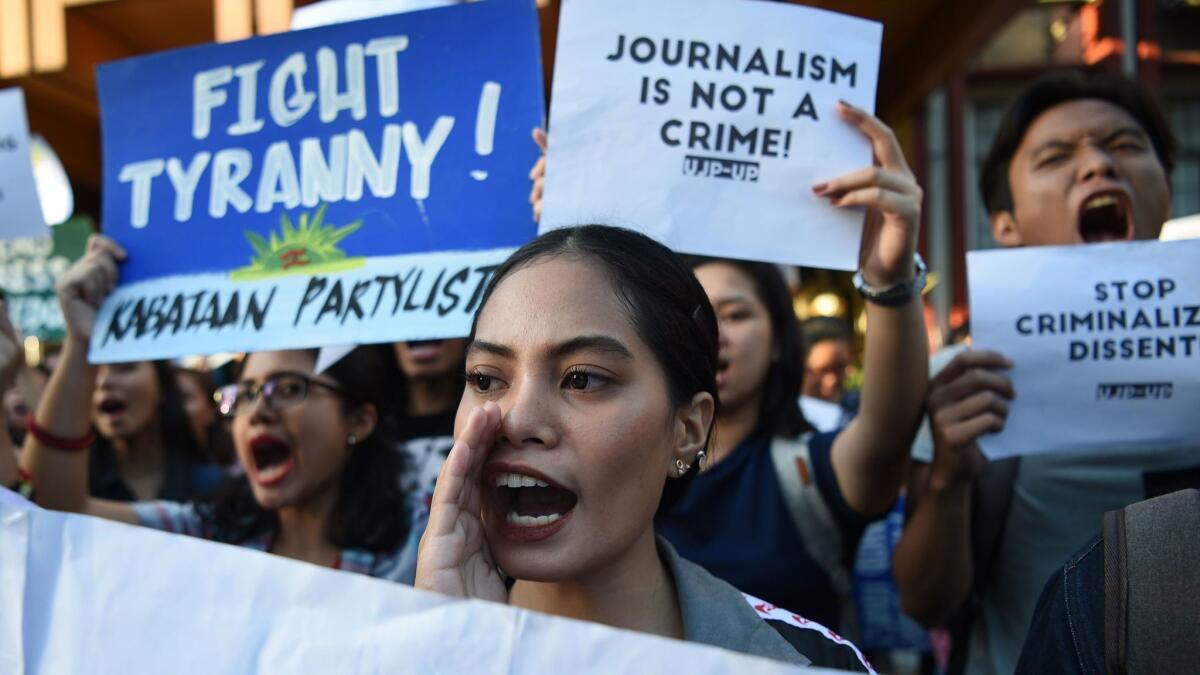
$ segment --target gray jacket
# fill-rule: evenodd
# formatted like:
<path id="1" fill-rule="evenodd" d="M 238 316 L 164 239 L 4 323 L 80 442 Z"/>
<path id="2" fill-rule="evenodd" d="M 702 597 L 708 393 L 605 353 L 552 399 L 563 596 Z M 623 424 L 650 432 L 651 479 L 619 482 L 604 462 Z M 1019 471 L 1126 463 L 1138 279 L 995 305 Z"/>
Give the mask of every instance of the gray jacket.
<path id="1" fill-rule="evenodd" d="M 773 659 L 799 665 L 809 665 L 811 661 L 800 653 L 771 626 L 759 616 L 736 588 L 712 575 L 700 566 L 683 559 L 665 539 L 658 537 L 658 553 L 674 578 L 679 600 L 686 640 L 720 647 L 734 651 Z"/>
<path id="2" fill-rule="evenodd" d="M 657 544 L 660 557 L 673 577 L 679 599 L 685 640 L 719 647 L 733 651 L 799 665 L 811 665 L 852 670 L 863 670 L 856 657 L 850 649 L 827 640 L 818 632 L 793 628 L 761 617 L 747 601 L 745 596 L 733 586 L 717 578 L 701 567 L 682 558 L 664 538 L 658 536 Z"/>

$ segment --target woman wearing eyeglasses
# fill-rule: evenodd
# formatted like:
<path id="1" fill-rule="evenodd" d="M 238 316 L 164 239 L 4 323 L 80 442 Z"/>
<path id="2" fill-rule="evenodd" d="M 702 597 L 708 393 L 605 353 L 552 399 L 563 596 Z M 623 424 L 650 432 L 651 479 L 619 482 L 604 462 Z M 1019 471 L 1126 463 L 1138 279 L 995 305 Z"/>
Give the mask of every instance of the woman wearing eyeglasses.
<path id="1" fill-rule="evenodd" d="M 410 505 L 398 485 L 402 459 L 394 452 L 393 403 L 387 388 L 390 353 L 386 347 L 361 347 L 321 374 L 314 373 L 316 350 L 261 352 L 248 355 L 239 381 L 218 391 L 220 411 L 231 418 L 235 449 L 245 475 L 231 482 L 212 500 L 200 502 L 147 501 L 124 503 L 90 497 L 88 491 L 89 402 L 97 371 L 85 359 L 98 305 L 116 283 L 118 261 L 126 256 L 118 244 L 97 234 L 89 241 L 87 254 L 60 279 L 58 293 L 68 329 L 62 359 L 50 381 L 25 443 L 20 461 L 32 481 L 38 503 L 50 509 L 72 511 L 258 549 L 302 561 L 411 583 L 415 569 L 417 528 L 412 528 Z"/>

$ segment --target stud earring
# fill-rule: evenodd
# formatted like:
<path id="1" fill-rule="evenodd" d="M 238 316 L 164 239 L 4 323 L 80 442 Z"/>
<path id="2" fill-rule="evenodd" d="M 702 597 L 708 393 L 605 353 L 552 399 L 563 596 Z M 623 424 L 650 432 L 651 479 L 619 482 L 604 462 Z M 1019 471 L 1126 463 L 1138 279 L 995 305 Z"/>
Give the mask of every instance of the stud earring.
<path id="1" fill-rule="evenodd" d="M 357 443 L 357 438 L 353 435 L 349 435 L 347 439 L 347 441 L 348 445 L 353 446 Z"/>
<path id="2" fill-rule="evenodd" d="M 678 477 L 682 477 L 690 469 L 690 465 L 684 463 L 682 459 L 675 459 L 675 467 Z"/>

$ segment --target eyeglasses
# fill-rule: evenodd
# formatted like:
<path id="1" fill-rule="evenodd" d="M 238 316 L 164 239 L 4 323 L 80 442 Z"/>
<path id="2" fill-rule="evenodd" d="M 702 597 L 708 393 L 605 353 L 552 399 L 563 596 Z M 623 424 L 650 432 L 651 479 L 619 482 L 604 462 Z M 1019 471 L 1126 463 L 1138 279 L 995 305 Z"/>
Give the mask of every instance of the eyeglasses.
<path id="1" fill-rule="evenodd" d="M 310 388 L 314 386 L 325 388 L 344 398 L 348 394 L 340 387 L 316 380 L 302 373 L 285 372 L 271 375 L 259 385 L 248 383 L 231 384 L 219 388 L 213 396 L 222 415 L 226 417 L 233 417 L 247 414 L 252 410 L 260 395 L 265 398 L 266 403 L 276 410 L 294 406 L 304 401 Z"/>

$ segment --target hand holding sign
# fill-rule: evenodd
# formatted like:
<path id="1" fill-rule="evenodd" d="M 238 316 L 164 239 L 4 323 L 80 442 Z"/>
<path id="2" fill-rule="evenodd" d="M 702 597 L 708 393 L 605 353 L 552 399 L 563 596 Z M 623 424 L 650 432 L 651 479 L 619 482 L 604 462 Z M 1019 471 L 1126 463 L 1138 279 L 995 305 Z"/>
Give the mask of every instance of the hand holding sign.
<path id="1" fill-rule="evenodd" d="M 844 120 L 853 125 L 869 138 L 878 166 L 867 167 L 812 187 L 814 193 L 828 198 L 838 207 L 864 206 L 868 208 L 859 262 L 866 281 L 873 286 L 886 286 L 911 279 L 914 272 L 912 261 L 917 244 L 920 222 L 920 210 L 923 193 L 906 161 L 895 135 L 887 125 L 869 113 L 841 101 L 837 110 Z"/>
<path id="2" fill-rule="evenodd" d="M 595 221 L 638 230 L 683 253 L 849 270 L 855 269 L 862 232 L 860 214 L 834 208 L 807 191 L 807 185 L 867 163 L 869 147 L 855 131 L 835 118 L 835 101 L 844 100 L 869 110 L 874 101 L 883 26 L 878 23 L 784 3 L 713 0 L 575 0 L 565 3 L 559 25 L 550 126 L 555 130 L 555 151 L 548 154 L 547 188 L 540 231 Z"/>
<path id="3" fill-rule="evenodd" d="M 440 472 L 432 500 L 429 521 L 421 540 L 416 574 L 415 587 L 453 596 L 507 602 L 508 592 L 493 559 L 485 537 L 481 514 L 482 467 L 494 444 L 501 422 L 501 410 L 493 402 L 471 411 L 465 427 L 456 440 Z"/>
<path id="4" fill-rule="evenodd" d="M 115 287 L 118 279 L 117 263 L 125 259 L 126 254 L 123 248 L 113 240 L 102 235 L 94 234 L 89 238 L 85 255 L 61 276 L 56 285 L 56 290 L 65 320 L 67 337 L 86 343 L 91 337 L 100 305 Z"/>
<path id="5" fill-rule="evenodd" d="M 934 452 L 932 468 L 934 479 L 945 485 L 969 483 L 982 469 L 985 461 L 976 441 L 982 434 L 1003 430 L 1011 399 L 1015 396 L 1011 381 L 997 370 L 1010 368 L 1012 364 L 1007 358 L 994 351 L 968 350 L 959 354 L 931 380 L 927 404 L 934 440 Z"/>
<path id="6" fill-rule="evenodd" d="M 101 66 L 97 73 L 105 151 L 104 232 L 130 252 L 119 285 L 100 310 L 90 357 L 98 363 L 227 351 L 254 351 L 345 344 L 349 332 L 360 343 L 465 336 L 479 298 L 497 264 L 536 234 L 520 197 L 535 153 L 526 131 L 544 122 L 535 7 L 527 0 L 494 0 L 138 57 Z"/>
<path id="7" fill-rule="evenodd" d="M 535 223 L 540 221 L 543 201 L 547 147 L 548 139 L 545 130 L 537 128 L 533 130 L 533 140 L 542 152 L 530 173 L 530 179 L 533 183 L 529 199 L 533 210 L 533 218 Z"/>
<path id="8" fill-rule="evenodd" d="M 974 345 L 1002 350 L 1013 362 L 1010 378 L 1022 396 L 1013 402 L 1003 433 L 980 437 L 981 448 L 989 458 L 1059 451 L 1093 451 L 1101 449 L 1168 449 L 1196 447 L 1200 442 L 1200 423 L 1194 413 L 1200 393 L 1200 305 L 1196 301 L 1200 280 L 1195 262 L 1200 256 L 1200 241 L 1139 241 L 1067 246 L 1040 246 L 968 253 L 968 276 Z"/>

